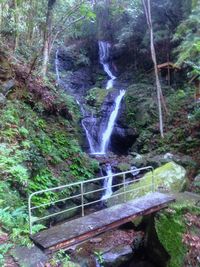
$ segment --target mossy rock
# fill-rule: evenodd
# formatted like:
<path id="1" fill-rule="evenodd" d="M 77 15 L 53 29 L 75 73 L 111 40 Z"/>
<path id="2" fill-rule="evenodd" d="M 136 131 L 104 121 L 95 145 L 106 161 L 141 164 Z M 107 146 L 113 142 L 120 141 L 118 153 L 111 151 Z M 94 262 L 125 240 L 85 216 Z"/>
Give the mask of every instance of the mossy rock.
<path id="1" fill-rule="evenodd" d="M 181 166 L 177 164 L 172 161 L 158 168 L 154 171 L 154 186 L 155 190 L 162 189 L 166 190 L 170 192 L 178 192 L 182 191 L 185 187 L 187 183 L 186 170 Z M 151 191 L 152 189 L 152 172 L 148 172 L 148 173 L 144 175 L 143 179 L 137 182 L 137 181 L 130 185 L 126 186 L 126 191 L 128 191 L 126 195 L 126 199 L 127 201 L 144 195 Z M 124 196 L 123 195 L 119 195 L 108 200 L 108 205 L 110 206 L 118 203 L 122 203 L 124 198 Z M 119 189 L 116 193 L 121 193 L 123 189 Z"/>
<path id="2" fill-rule="evenodd" d="M 12 69 L 10 63 L 9 63 L 7 58 L 4 53 L 0 51 L 0 80 L 4 81 L 8 79 L 12 78 L 13 74 Z"/>
<path id="3" fill-rule="evenodd" d="M 179 200 L 175 203 L 171 204 L 169 208 L 159 212 L 156 217 L 155 222 L 155 226 L 156 230 L 159 240 L 167 252 L 170 256 L 170 259 L 166 267 L 179 267 L 184 265 L 184 262 L 187 251 L 186 247 L 183 243 L 183 235 L 188 232 L 188 226 L 186 222 L 185 214 L 197 215 L 200 211 L 200 207 L 195 206 L 193 200 L 183 200 Z M 198 233 L 199 229 L 194 227 L 195 226 L 190 226 L 190 230 L 194 231 L 194 233 Z"/>
<path id="4" fill-rule="evenodd" d="M 111 90 L 107 90 L 102 88 L 95 87 L 89 90 L 87 95 L 86 98 L 87 104 L 93 107 L 98 108 L 103 104 L 105 98 L 108 94 L 110 91 Z"/>
<path id="5" fill-rule="evenodd" d="M 119 163 L 117 167 L 119 170 L 120 171 L 122 172 L 127 171 L 131 169 L 131 165 L 125 162 L 120 162 L 122 163 Z"/>

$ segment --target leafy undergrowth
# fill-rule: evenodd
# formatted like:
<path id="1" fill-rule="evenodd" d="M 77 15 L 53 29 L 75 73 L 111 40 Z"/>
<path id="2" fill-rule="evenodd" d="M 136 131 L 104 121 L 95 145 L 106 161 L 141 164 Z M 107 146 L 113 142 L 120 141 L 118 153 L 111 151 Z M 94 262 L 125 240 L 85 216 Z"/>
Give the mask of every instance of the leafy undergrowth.
<path id="1" fill-rule="evenodd" d="M 174 89 L 171 87 L 163 87 L 166 102 L 168 110 L 168 114 L 164 113 L 164 138 L 160 137 L 158 121 L 158 116 L 155 91 L 155 88 L 147 83 L 148 84 L 138 84 L 130 86 L 126 96 L 126 113 L 127 121 L 131 127 L 136 127 L 139 134 L 139 136 L 133 147 L 133 152 L 137 151 L 142 154 L 153 153 L 157 155 L 170 152 L 176 154 L 192 156 L 193 160 L 200 164 L 200 134 L 200 108 L 199 104 L 194 101 L 195 88 L 192 87 L 187 84 L 179 89 Z M 187 170 L 189 174 L 189 178 L 193 178 L 197 170 L 194 170 L 194 166 L 190 166 Z"/>
<path id="2" fill-rule="evenodd" d="M 91 159 L 82 151 L 78 141 L 79 139 L 79 129 L 78 122 L 80 115 L 75 101 L 69 96 L 57 91 L 55 87 L 51 86 L 43 85 L 40 80 L 31 78 L 26 82 L 18 69 L 16 72 L 16 85 L 14 89 L 8 96 L 6 103 L 1 107 L 0 114 L 0 174 L 1 178 L 0 183 L 0 228 L 4 232 L 9 233 L 9 244 L 14 242 L 22 245 L 26 245 L 30 243 L 28 236 L 29 232 L 27 200 L 29 195 L 33 192 L 44 189 L 77 181 L 85 180 L 94 177 L 95 173 L 98 169 L 98 165 L 96 161 Z M 47 193 L 33 199 L 33 204 L 37 205 L 43 201 L 55 200 L 58 197 L 52 193 Z M 1 246 L 0 256 L 7 252 L 7 243 Z M 45 227 L 40 224 L 33 227 L 33 233 Z M 65 192 L 67 195 L 71 192 Z"/>
<path id="3" fill-rule="evenodd" d="M 189 266 L 194 267 L 199 266 L 200 264 L 200 215 L 194 215 L 190 213 L 187 213 L 185 216 L 186 223 L 187 227 L 187 232 L 183 237 L 183 242 L 187 247 L 188 250 L 186 255 L 185 262 L 185 267 Z"/>
<path id="4" fill-rule="evenodd" d="M 171 207 L 159 214 L 156 219 L 156 230 L 160 241 L 170 256 L 170 260 L 167 267 L 177 267 L 184 266 L 197 267 L 199 263 L 199 243 L 200 233 L 199 229 L 200 217 L 199 218 L 200 209 L 199 207 L 195 207 L 193 203 L 186 202 L 184 203 L 180 203 L 172 204 Z"/>

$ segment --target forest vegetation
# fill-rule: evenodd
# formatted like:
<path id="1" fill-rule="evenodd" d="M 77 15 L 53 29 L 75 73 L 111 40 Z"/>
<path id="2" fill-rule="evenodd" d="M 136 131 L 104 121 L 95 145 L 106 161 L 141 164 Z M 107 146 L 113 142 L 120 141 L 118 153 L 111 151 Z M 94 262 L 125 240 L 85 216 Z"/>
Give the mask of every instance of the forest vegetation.
<path id="1" fill-rule="evenodd" d="M 19 246 L 31 247 L 32 243 L 29 237 L 28 196 L 35 191 L 102 176 L 102 169 L 108 162 L 116 172 L 129 170 L 132 165 L 138 168 L 150 165 L 156 168 L 162 166 L 169 161 L 173 161 L 185 168 L 187 179 L 185 187 L 180 189 L 200 196 L 200 0 L 39 0 L 0 0 L 0 266 L 20 266 L 12 256 L 12 249 Z M 154 266 L 183 267 L 200 267 L 200 209 L 199 202 L 191 203 L 183 199 L 160 213 L 155 219 L 155 228 L 159 239 L 169 256 L 166 261 Z M 106 157 L 99 158 L 91 155 L 84 125 L 89 127 L 91 118 L 96 120 L 96 125 L 101 125 L 112 106 L 121 87 L 126 91 L 111 135 Z M 109 65 L 114 77 L 114 85 L 105 90 L 107 78 L 99 58 L 99 41 L 109 43 Z M 55 201 L 60 197 L 71 194 L 70 189 L 58 194 L 48 193 L 33 198 L 33 204 L 38 206 L 42 202 Z M 61 252 L 49 260 L 48 266 L 73 266 L 68 257 Z M 42 222 L 33 226 L 33 234 L 47 227 L 49 222 Z M 48 215 L 50 211 L 41 208 L 35 216 L 43 214 Z M 93 134 L 97 141 L 100 130 L 95 128 Z M 101 253 L 96 253 L 96 257 L 101 261 Z"/>

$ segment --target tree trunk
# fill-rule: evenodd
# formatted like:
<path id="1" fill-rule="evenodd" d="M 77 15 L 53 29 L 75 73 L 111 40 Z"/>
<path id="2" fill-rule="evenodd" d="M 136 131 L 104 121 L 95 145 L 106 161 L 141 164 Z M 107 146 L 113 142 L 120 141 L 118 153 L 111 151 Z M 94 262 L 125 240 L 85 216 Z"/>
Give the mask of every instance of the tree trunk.
<path id="1" fill-rule="evenodd" d="M 17 0 L 14 0 L 14 16 L 15 26 L 15 30 L 14 45 L 14 49 L 13 47 L 14 53 L 18 47 L 19 43 L 19 32 L 18 25 L 19 27 L 18 9 Z"/>
<path id="2" fill-rule="evenodd" d="M 49 59 L 51 43 L 51 39 L 52 23 L 53 9 L 56 2 L 56 0 L 48 0 L 48 5 L 46 18 L 46 22 L 44 34 L 43 45 L 43 55 L 42 72 L 42 77 L 45 78 L 47 72 Z"/>
<path id="3" fill-rule="evenodd" d="M 154 69 L 156 81 L 157 95 L 158 107 L 159 119 L 159 123 L 160 133 L 162 138 L 164 137 L 163 124 L 162 106 L 161 103 L 162 95 L 162 91 L 158 72 L 156 55 L 154 43 L 153 32 L 153 28 L 151 15 L 151 11 L 150 0 L 142 0 L 148 25 L 150 33 L 151 52 L 152 60 L 154 64 Z"/>

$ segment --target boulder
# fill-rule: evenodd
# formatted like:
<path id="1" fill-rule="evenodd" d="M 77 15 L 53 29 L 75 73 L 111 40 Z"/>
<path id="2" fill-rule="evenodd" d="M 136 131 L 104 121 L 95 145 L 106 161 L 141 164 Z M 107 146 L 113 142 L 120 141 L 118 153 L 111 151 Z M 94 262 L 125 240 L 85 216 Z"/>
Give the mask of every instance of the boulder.
<path id="1" fill-rule="evenodd" d="M 194 179 L 195 182 L 199 182 L 200 184 L 200 174 L 198 174 Z"/>
<path id="2" fill-rule="evenodd" d="M 0 80 L 5 81 L 12 78 L 13 75 L 11 66 L 5 54 L 1 50 L 0 52 Z"/>
<path id="3" fill-rule="evenodd" d="M 16 266 L 20 266 L 29 267 L 41 266 L 45 266 L 45 264 L 48 260 L 48 258 L 45 254 L 44 252 L 34 245 L 35 246 L 29 247 L 31 248 L 25 247 L 21 247 L 17 246 L 13 249 L 11 250 L 11 254 L 15 260 L 19 265 Z"/>
<path id="4" fill-rule="evenodd" d="M 69 200 L 66 203 L 59 207 L 57 206 L 53 206 L 50 208 L 48 210 L 46 215 L 50 215 L 52 214 L 61 212 L 67 209 L 71 209 L 71 210 L 61 213 L 54 217 L 50 218 L 51 219 L 47 222 L 51 224 L 51 225 L 54 224 L 67 220 L 77 215 L 80 210 L 75 203 Z"/>
<path id="5" fill-rule="evenodd" d="M 156 155 L 155 156 L 155 152 L 150 153 L 146 154 L 135 156 L 135 153 L 132 153 L 133 157 L 133 158 L 130 163 L 138 167 L 143 167 L 149 165 L 153 166 L 155 168 L 162 166 L 162 165 L 167 163 L 173 161 L 178 164 L 186 168 L 191 167 L 195 168 L 197 165 L 197 164 L 190 156 L 184 155 L 179 155 L 173 154 L 169 152 L 164 154 Z"/>
<path id="6" fill-rule="evenodd" d="M 128 150 L 133 144 L 136 140 L 138 136 L 138 134 L 135 128 L 128 127 L 118 124 L 121 122 L 117 122 L 115 126 L 114 127 L 111 137 L 111 144 L 112 150 L 114 153 L 121 154 L 126 154 Z"/>
<path id="7" fill-rule="evenodd" d="M 128 163 L 124 162 L 120 162 L 117 167 L 119 171 L 120 172 L 129 171 L 131 169 L 131 165 Z"/>
<path id="8" fill-rule="evenodd" d="M 10 91 L 15 87 L 15 80 L 13 79 L 11 79 L 3 83 L 2 84 L 1 86 L 2 90 L 1 90 L 4 95 L 7 95 L 9 92 Z"/>
<path id="9" fill-rule="evenodd" d="M 103 190 L 101 191 L 97 191 L 98 190 L 102 189 L 102 186 L 100 184 L 94 183 L 85 183 L 84 186 L 84 193 L 88 193 L 84 195 L 85 200 L 91 202 L 91 201 L 95 201 L 99 199 L 100 199 L 101 195 L 103 194 Z M 92 192 L 95 191 L 96 191 L 98 192 Z M 89 193 L 90 192 L 92 193 Z"/>
<path id="10" fill-rule="evenodd" d="M 1 92 L 0 94 L 0 106 L 3 106 L 6 102 L 6 98 Z"/>
<path id="11" fill-rule="evenodd" d="M 155 190 L 159 190 L 173 192 L 179 192 L 183 191 L 187 184 L 186 170 L 181 166 L 172 161 L 154 170 L 154 186 Z M 131 184 L 126 187 L 126 191 L 131 191 L 132 189 L 132 192 L 128 192 L 126 195 L 126 200 L 130 200 L 141 196 L 146 194 L 152 190 L 152 172 L 149 172 L 144 175 L 143 179 L 139 181 L 135 180 L 135 182 Z M 110 206 L 123 202 L 123 194 L 113 198 L 109 199 L 107 203 L 109 207 Z M 123 191 L 123 189 L 121 189 L 117 191 L 116 190 L 115 194 Z"/>
<path id="12" fill-rule="evenodd" d="M 131 246 L 129 245 L 123 246 L 125 245 L 121 245 L 114 248 L 108 252 L 104 253 L 102 257 L 103 257 L 104 266 L 106 267 L 110 267 L 113 266 L 117 267 L 124 263 L 125 263 L 132 258 L 133 254 L 133 252 Z"/>

